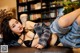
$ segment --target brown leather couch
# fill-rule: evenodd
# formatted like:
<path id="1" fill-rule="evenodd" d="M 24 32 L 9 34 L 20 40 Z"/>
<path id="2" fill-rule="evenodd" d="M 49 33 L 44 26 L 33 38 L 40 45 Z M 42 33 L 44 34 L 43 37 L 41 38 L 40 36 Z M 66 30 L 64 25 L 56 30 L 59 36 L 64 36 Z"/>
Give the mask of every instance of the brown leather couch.
<path id="1" fill-rule="evenodd" d="M 34 48 L 21 47 L 12 47 L 8 49 L 8 53 L 73 53 L 72 49 L 71 48 L 59 47 L 52 47 L 44 49 L 40 49 L 42 50 Z"/>

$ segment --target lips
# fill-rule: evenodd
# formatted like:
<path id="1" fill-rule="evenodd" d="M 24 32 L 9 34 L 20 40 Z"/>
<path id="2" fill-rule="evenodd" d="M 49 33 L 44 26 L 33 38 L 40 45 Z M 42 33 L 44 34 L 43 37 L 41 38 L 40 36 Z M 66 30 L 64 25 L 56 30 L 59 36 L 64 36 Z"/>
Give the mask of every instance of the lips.
<path id="1" fill-rule="evenodd" d="M 19 29 L 20 31 L 23 30 L 23 27 L 20 27 Z"/>

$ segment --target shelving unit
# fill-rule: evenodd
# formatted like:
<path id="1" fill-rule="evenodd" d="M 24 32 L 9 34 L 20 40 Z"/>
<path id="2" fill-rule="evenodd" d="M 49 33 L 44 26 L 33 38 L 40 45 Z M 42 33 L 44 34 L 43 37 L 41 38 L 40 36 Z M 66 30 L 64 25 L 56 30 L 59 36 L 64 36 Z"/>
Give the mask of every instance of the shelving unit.
<path id="1" fill-rule="evenodd" d="M 30 20 L 36 22 L 43 21 L 47 21 L 45 20 L 49 21 L 53 19 L 53 20 L 57 17 L 58 13 L 57 11 L 58 9 L 64 7 L 59 5 L 58 5 L 52 2 L 56 1 L 54 0 L 16 0 L 17 2 L 17 10 L 18 20 L 20 20 L 20 15 L 23 14 L 27 14 L 28 15 L 27 20 Z"/>

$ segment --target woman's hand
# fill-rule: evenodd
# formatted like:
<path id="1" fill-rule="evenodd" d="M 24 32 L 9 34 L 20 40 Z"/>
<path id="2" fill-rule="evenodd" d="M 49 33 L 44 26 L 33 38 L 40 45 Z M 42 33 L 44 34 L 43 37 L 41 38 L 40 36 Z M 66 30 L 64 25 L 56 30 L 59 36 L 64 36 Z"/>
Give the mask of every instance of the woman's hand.
<path id="1" fill-rule="evenodd" d="M 37 44 L 35 47 L 39 49 L 45 48 L 44 47 L 44 46 L 40 44 Z"/>

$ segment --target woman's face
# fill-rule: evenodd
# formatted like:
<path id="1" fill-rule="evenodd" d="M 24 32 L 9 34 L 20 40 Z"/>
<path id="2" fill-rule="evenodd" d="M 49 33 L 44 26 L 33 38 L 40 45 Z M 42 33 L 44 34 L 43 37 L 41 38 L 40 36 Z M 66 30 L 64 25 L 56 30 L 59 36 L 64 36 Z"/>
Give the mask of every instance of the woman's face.
<path id="1" fill-rule="evenodd" d="M 23 32 L 23 27 L 20 22 L 15 19 L 11 19 L 9 22 L 10 30 L 11 28 L 12 32 L 16 33 L 17 35 L 21 35 L 22 30 Z"/>

